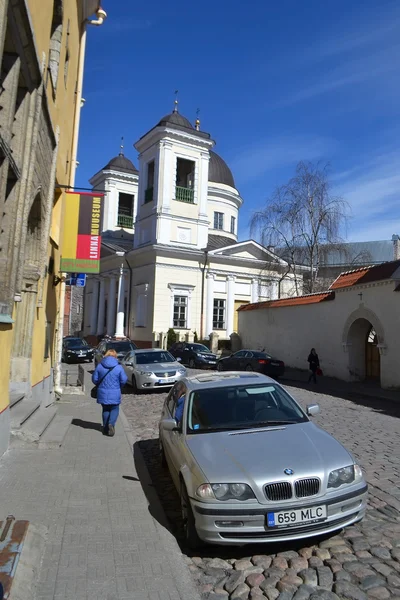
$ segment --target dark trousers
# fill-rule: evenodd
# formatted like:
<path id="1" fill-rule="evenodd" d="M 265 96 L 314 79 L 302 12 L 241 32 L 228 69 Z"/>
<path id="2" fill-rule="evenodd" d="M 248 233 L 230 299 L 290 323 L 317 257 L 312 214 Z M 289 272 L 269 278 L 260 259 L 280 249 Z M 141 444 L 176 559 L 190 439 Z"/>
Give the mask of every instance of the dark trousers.
<path id="1" fill-rule="evenodd" d="M 113 405 L 108 405 L 102 404 L 102 412 L 103 426 L 106 430 L 109 425 L 115 426 L 117 419 L 119 415 L 119 404 Z"/>
<path id="2" fill-rule="evenodd" d="M 312 379 L 314 382 L 315 383 L 317 383 L 316 373 L 316 369 L 311 369 L 310 375 L 308 381 L 309 383 Z"/>

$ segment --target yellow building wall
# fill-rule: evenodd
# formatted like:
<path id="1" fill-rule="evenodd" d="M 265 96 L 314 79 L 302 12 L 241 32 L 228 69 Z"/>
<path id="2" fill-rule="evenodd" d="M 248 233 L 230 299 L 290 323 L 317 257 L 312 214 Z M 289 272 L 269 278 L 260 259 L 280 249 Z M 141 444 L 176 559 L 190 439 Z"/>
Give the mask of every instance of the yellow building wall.
<path id="1" fill-rule="evenodd" d="M 78 0 L 64 0 L 62 40 L 57 88 L 54 93 L 51 78 L 47 77 L 46 95 L 51 119 L 54 129 L 59 128 L 59 140 L 56 171 L 56 185 L 67 186 L 70 181 L 70 174 L 76 103 L 75 103 L 81 39 L 82 32 L 79 20 Z M 51 222 L 50 239 L 48 247 L 48 262 L 51 256 L 54 262 L 53 273 L 49 273 L 45 280 L 42 306 L 37 308 L 33 332 L 33 342 L 31 381 L 32 387 L 49 376 L 54 365 L 55 339 L 60 298 L 60 285 L 53 286 L 53 276 L 60 276 L 60 250 L 62 242 L 62 222 L 64 210 L 65 194 L 61 194 L 55 189 L 55 202 Z M 46 65 L 49 59 L 49 50 L 53 8 L 54 0 L 28 0 L 27 4 L 30 12 L 38 56 L 46 55 Z M 65 82 L 64 71 L 68 43 L 69 57 L 67 77 Z M 50 353 L 49 357 L 45 359 L 46 335 L 49 339 Z"/>

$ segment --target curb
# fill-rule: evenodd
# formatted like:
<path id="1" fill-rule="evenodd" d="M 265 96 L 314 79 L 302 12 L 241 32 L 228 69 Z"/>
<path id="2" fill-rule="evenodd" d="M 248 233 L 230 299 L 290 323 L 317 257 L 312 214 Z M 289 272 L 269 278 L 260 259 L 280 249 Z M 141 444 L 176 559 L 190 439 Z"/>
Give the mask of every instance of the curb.
<path id="1" fill-rule="evenodd" d="M 195 582 L 194 582 L 187 565 L 186 557 L 182 553 L 176 539 L 170 532 L 168 521 L 152 482 L 151 478 L 139 447 L 136 445 L 135 456 L 139 478 L 147 502 L 151 499 L 151 504 L 155 507 L 160 518 L 156 520 L 156 526 L 161 539 L 167 552 L 166 559 L 169 563 L 176 586 L 182 598 L 186 600 L 200 600 L 200 595 L 197 591 Z M 124 431 L 133 456 L 133 448 L 136 441 L 130 425 L 123 411 L 122 406 L 120 406 L 120 416 Z"/>

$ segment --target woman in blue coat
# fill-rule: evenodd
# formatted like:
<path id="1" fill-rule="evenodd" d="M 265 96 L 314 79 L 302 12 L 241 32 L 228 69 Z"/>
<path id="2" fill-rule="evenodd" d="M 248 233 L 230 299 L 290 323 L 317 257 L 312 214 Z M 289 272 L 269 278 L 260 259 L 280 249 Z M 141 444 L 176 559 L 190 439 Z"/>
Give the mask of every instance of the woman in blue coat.
<path id="1" fill-rule="evenodd" d="M 104 357 L 95 370 L 92 376 L 92 381 L 97 387 L 97 403 L 102 404 L 103 434 L 112 437 L 115 433 L 115 426 L 119 413 L 119 406 L 121 402 L 121 388 L 127 383 L 127 377 L 122 366 L 118 363 L 116 350 L 108 350 Z"/>

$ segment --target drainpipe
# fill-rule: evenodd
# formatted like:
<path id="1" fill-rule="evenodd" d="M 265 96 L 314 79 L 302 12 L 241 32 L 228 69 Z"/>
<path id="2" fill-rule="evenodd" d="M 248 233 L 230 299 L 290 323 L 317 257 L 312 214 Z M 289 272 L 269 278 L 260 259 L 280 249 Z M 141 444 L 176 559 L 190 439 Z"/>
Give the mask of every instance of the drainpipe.
<path id="1" fill-rule="evenodd" d="M 107 16 L 106 12 L 99 7 L 96 13 L 97 19 L 93 21 L 87 20 L 83 23 L 83 29 L 81 37 L 79 56 L 77 84 L 73 134 L 72 145 L 71 166 L 68 186 L 73 189 L 75 182 L 80 122 L 80 114 L 83 103 L 82 94 L 87 33 L 86 26 L 89 25 L 99 26 L 103 24 Z M 64 272 L 61 277 L 59 303 L 59 310 L 56 339 L 54 381 L 55 393 L 62 394 L 61 379 L 61 366 L 65 302 L 65 281 L 66 275 Z"/>
<path id="2" fill-rule="evenodd" d="M 127 257 L 125 257 L 125 261 L 128 267 L 130 272 L 129 281 L 128 300 L 127 315 L 127 328 L 128 338 L 131 339 L 131 323 L 130 319 L 131 313 L 131 304 L 132 284 L 133 274 L 131 265 L 130 265 Z"/>
<path id="3" fill-rule="evenodd" d="M 207 265 L 208 259 L 208 250 L 204 249 L 204 263 L 202 267 L 202 274 L 201 297 L 201 304 L 200 327 L 200 340 L 203 340 L 203 336 L 204 308 L 204 297 L 205 277 L 205 273 Z"/>

